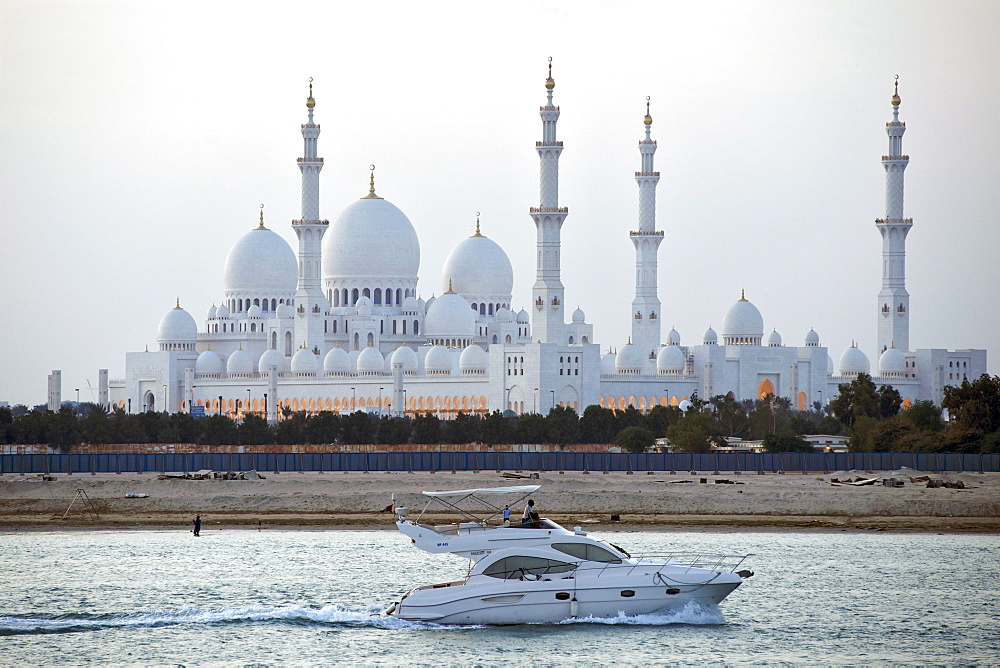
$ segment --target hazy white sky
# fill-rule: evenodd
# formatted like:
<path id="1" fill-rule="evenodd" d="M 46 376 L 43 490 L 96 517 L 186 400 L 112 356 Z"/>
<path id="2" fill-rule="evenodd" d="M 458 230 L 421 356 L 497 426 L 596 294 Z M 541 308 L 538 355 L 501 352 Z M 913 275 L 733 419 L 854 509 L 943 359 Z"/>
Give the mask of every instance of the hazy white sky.
<path id="1" fill-rule="evenodd" d="M 915 220 L 907 244 L 907 287 L 911 295 L 911 348 L 988 348 L 991 373 L 1000 371 L 997 309 L 1000 190 L 1000 43 L 998 2 L 802 2 L 294 3 L 5 0 L 0 6 L 0 346 L 0 401 L 44 403 L 48 371 L 63 369 L 63 398 L 89 400 L 99 367 L 123 376 L 125 350 L 154 349 L 157 323 L 178 297 L 202 327 L 207 308 L 223 299 L 222 267 L 230 246 L 254 225 L 263 202 L 267 225 L 295 244 L 289 222 L 300 216 L 300 176 L 297 167 L 308 77 L 314 77 L 322 157 L 321 215 L 333 222 L 344 207 L 367 192 L 368 164 L 377 164 L 377 191 L 408 214 L 421 240 L 420 293 L 441 294 L 441 269 L 449 250 L 474 230 L 475 212 L 482 211 L 482 232 L 504 246 L 515 269 L 514 306 L 528 306 L 534 274 L 535 231 L 527 209 L 538 204 L 539 115 L 547 57 L 554 57 L 555 101 L 561 108 L 560 203 L 571 211 L 563 230 L 562 276 L 569 308 L 583 307 L 603 349 L 627 342 L 634 285 L 634 251 L 627 232 L 636 226 L 638 149 L 647 94 L 652 98 L 658 186 L 659 272 L 664 331 L 676 325 L 684 344 L 698 344 L 709 324 L 718 327 L 742 288 L 788 345 L 800 345 L 811 326 L 836 360 L 854 338 L 875 364 L 881 242 L 873 220 L 884 215 L 884 169 L 893 75 L 900 74 L 901 118 L 907 122 L 906 214 Z"/>

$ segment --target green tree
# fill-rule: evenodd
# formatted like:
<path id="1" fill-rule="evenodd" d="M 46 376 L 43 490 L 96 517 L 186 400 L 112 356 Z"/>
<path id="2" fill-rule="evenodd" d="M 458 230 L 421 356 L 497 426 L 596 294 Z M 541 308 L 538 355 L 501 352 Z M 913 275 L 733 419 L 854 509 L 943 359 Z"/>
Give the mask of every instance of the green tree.
<path id="1" fill-rule="evenodd" d="M 536 413 L 519 416 L 517 424 L 517 442 L 530 444 L 549 443 L 545 418 Z"/>
<path id="2" fill-rule="evenodd" d="M 274 442 L 274 433 L 265 419 L 253 414 L 249 414 L 244 417 L 242 422 L 238 428 L 238 439 L 240 444 L 249 445 L 253 445 L 270 444 Z"/>
<path id="3" fill-rule="evenodd" d="M 432 413 L 425 413 L 414 417 L 411 434 L 411 439 L 413 443 L 422 444 L 436 444 L 441 442 L 441 434 L 440 419 Z"/>
<path id="4" fill-rule="evenodd" d="M 198 441 L 202 444 L 211 445 L 233 444 L 238 442 L 237 431 L 236 425 L 228 416 L 216 414 L 199 419 L 199 425 L 201 428 L 201 435 Z"/>
<path id="5" fill-rule="evenodd" d="M 440 429 L 442 442 L 452 444 L 468 444 L 481 440 L 480 435 L 480 422 L 479 418 L 460 411 L 453 420 L 448 420 L 441 423 Z"/>
<path id="6" fill-rule="evenodd" d="M 372 444 L 376 441 L 378 422 L 378 417 L 363 411 L 357 411 L 340 417 L 340 442 L 347 444 Z"/>
<path id="7" fill-rule="evenodd" d="M 276 430 L 275 438 L 277 443 L 287 445 L 302 444 L 307 442 L 305 427 L 306 427 L 306 416 L 304 412 L 299 412 L 295 413 L 288 413 L 283 420 L 279 421 Z M 211 418 L 203 418 L 203 420 L 207 420 Z"/>
<path id="8" fill-rule="evenodd" d="M 849 427 L 853 425 L 858 417 L 877 417 L 881 415 L 880 400 L 876 387 L 871 378 L 868 374 L 861 373 L 849 383 L 839 384 L 838 389 L 839 394 L 830 403 L 831 410 L 841 422 Z"/>
<path id="9" fill-rule="evenodd" d="M 923 432 L 938 433 L 944 430 L 946 425 L 941 415 L 941 409 L 932 402 L 925 400 L 918 400 L 899 415 L 900 420 L 914 429 Z"/>
<path id="10" fill-rule="evenodd" d="M 710 451 L 712 445 L 724 442 L 722 429 L 714 422 L 712 414 L 707 412 L 703 413 L 694 412 L 693 409 L 686 413 L 683 419 L 668 428 L 666 435 L 672 445 L 680 451 L 697 453 Z"/>
<path id="11" fill-rule="evenodd" d="M 966 378 L 959 387 L 945 386 L 942 407 L 948 411 L 953 425 L 962 429 L 987 434 L 1000 431 L 1000 376 L 990 376 L 985 374 L 971 383 Z"/>
<path id="12" fill-rule="evenodd" d="M 768 433 L 763 438 L 762 446 L 766 452 L 813 452 L 815 451 L 809 442 L 801 438 L 790 432 Z"/>
<path id="13" fill-rule="evenodd" d="M 655 405 L 645 417 L 645 428 L 651 432 L 656 437 L 661 437 L 665 436 L 667 429 L 673 424 L 677 423 L 682 417 L 682 413 L 677 407 L 669 406 Z"/>
<path id="14" fill-rule="evenodd" d="M 340 440 L 341 434 L 341 417 L 330 411 L 323 411 L 319 413 L 305 418 L 304 431 L 306 442 L 312 444 L 329 444 L 336 443 Z"/>
<path id="15" fill-rule="evenodd" d="M 654 444 L 655 440 L 654 434 L 645 428 L 636 426 L 631 426 L 624 429 L 615 437 L 614 444 L 619 447 L 628 452 L 637 453 L 642 453 L 649 449 Z"/>
<path id="16" fill-rule="evenodd" d="M 546 430 L 549 440 L 561 446 L 580 442 L 580 420 L 575 411 L 571 408 L 564 406 L 554 406 L 546 417 Z"/>
<path id="17" fill-rule="evenodd" d="M 505 417 L 500 411 L 494 411 L 484 418 L 482 425 L 482 441 L 490 445 L 509 443 L 513 442 L 514 435 L 516 431 L 516 418 Z"/>
<path id="18" fill-rule="evenodd" d="M 611 444 L 620 430 L 616 416 L 613 410 L 594 405 L 587 406 L 580 421 L 581 442 L 595 444 Z"/>
<path id="19" fill-rule="evenodd" d="M 378 428 L 378 433 L 376 442 L 389 445 L 397 445 L 407 443 L 410 439 L 412 428 L 412 422 L 411 418 L 383 416 L 379 419 Z"/>

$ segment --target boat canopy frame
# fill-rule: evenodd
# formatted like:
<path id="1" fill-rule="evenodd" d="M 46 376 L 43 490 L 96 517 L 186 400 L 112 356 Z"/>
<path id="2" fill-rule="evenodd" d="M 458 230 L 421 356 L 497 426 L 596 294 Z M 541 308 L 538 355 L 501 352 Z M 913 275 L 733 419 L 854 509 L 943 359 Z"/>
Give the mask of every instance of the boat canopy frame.
<path id="1" fill-rule="evenodd" d="M 491 502 L 482 496 L 518 494 L 517 498 L 504 505 L 515 505 L 526 498 L 539 489 L 541 485 L 518 486 L 441 491 L 425 491 L 421 493 L 430 498 L 416 519 L 417 524 L 431 506 L 436 502 L 455 512 L 469 521 L 481 524 L 485 524 L 502 513 L 502 507 Z M 463 509 L 458 505 L 467 501 L 473 501 L 481 506 L 480 514 L 475 514 L 470 510 Z M 482 511 L 490 511 L 488 515 L 481 517 Z"/>

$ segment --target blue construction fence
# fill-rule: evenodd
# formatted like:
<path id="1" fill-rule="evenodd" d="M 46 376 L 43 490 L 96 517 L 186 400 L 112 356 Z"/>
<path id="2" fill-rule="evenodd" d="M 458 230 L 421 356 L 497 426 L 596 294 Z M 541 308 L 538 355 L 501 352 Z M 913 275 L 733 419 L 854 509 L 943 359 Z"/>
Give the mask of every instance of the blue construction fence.
<path id="1" fill-rule="evenodd" d="M 209 469 L 214 471 L 309 472 L 386 472 L 473 471 L 490 470 L 544 472 L 551 471 L 641 472 L 686 473 L 827 472 L 847 470 L 872 471 L 894 470 L 903 467 L 929 472 L 1000 472 L 1000 454 L 919 453 L 642 453 L 516 452 L 387 452 L 365 453 L 207 453 L 34 454 L 0 454 L 0 474 L 79 473 L 181 473 Z"/>

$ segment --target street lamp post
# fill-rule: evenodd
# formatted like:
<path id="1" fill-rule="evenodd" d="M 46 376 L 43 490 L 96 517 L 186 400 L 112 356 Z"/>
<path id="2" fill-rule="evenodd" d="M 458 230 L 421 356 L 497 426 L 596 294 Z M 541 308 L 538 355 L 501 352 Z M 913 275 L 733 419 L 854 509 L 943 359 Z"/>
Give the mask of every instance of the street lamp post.
<path id="1" fill-rule="evenodd" d="M 218 411 L 219 415 L 222 415 L 223 411 L 223 398 L 220 394 L 219 398 L 219 402 L 218 407 L 219 405 Z"/>
<path id="2" fill-rule="evenodd" d="M 509 396 L 510 394 L 511 388 L 507 387 L 505 391 L 506 391 L 506 410 L 512 410 Z"/>
<path id="3" fill-rule="evenodd" d="M 533 393 L 533 407 L 532 412 L 534 415 L 537 411 L 536 410 L 536 402 L 537 398 L 538 388 L 534 388 Z"/>
<path id="4" fill-rule="evenodd" d="M 264 418 L 266 421 L 267 417 L 267 408 L 268 394 L 264 392 L 263 397 L 263 408 Z"/>
<path id="5" fill-rule="evenodd" d="M 128 414 L 131 414 L 131 398 L 128 398 L 127 400 L 128 410 Z"/>
<path id="6" fill-rule="evenodd" d="M 168 385 L 164 384 L 162 385 L 163 391 L 163 412 L 167 413 L 167 386 Z"/>
<path id="7" fill-rule="evenodd" d="M 405 417 L 406 412 L 407 408 L 407 399 L 406 397 L 407 391 L 405 388 L 402 390 L 403 398 L 403 402 L 402 409 L 400 413 L 400 417 Z"/>
<path id="8" fill-rule="evenodd" d="M 250 411 L 251 391 L 248 387 L 247 391 L 248 397 L 244 413 L 244 414 L 248 414 Z"/>
<path id="9" fill-rule="evenodd" d="M 550 390 L 552 400 L 552 404 L 551 409 L 554 410 L 555 406 L 554 390 Z"/>
<path id="10" fill-rule="evenodd" d="M 382 392 L 384 388 L 380 386 L 379 391 L 378 413 L 379 417 L 381 417 L 383 412 L 382 409 Z"/>
<path id="11" fill-rule="evenodd" d="M 80 414 L 79 397 L 79 392 L 80 392 L 79 388 L 75 388 L 76 394 L 76 401 L 75 414 L 76 414 L 78 418 Z"/>
<path id="12" fill-rule="evenodd" d="M 356 400 L 356 389 L 355 387 L 351 387 L 352 393 L 352 411 L 357 409 Z"/>

